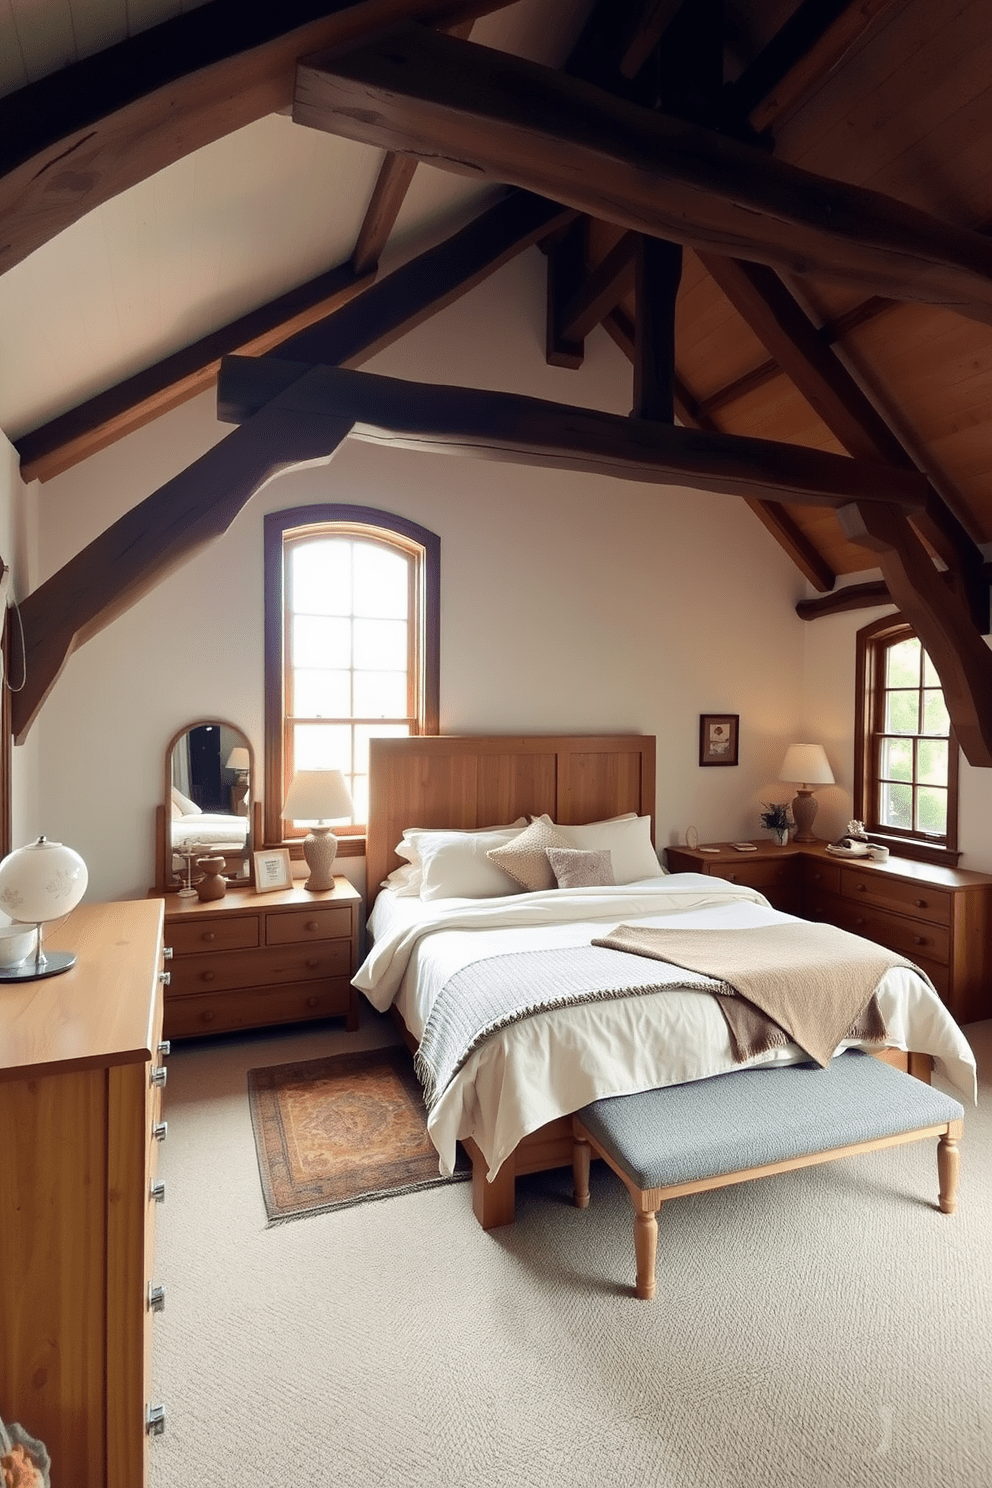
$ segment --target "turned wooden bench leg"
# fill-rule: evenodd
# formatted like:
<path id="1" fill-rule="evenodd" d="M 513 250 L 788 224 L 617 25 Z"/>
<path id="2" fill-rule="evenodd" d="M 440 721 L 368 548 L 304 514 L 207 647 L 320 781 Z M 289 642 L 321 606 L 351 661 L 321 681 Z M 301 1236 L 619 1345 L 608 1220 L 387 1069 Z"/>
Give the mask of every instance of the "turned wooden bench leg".
<path id="1" fill-rule="evenodd" d="M 573 1129 L 573 1201 L 575 1206 L 583 1209 L 589 1206 L 590 1199 L 590 1171 L 592 1150 L 589 1142 L 582 1132 Z"/>
<path id="2" fill-rule="evenodd" d="M 947 1215 L 955 1213 L 957 1205 L 957 1194 L 960 1166 L 959 1139 L 964 1125 L 960 1120 L 949 1124 L 947 1132 L 938 1138 L 938 1164 L 939 1188 L 938 1208 Z"/>
<path id="3" fill-rule="evenodd" d="M 639 1299 L 652 1300 L 655 1292 L 658 1225 L 656 1211 L 647 1207 L 647 1200 L 643 1198 L 635 1201 L 634 1239 L 636 1263 L 636 1276 L 635 1293 Z"/>

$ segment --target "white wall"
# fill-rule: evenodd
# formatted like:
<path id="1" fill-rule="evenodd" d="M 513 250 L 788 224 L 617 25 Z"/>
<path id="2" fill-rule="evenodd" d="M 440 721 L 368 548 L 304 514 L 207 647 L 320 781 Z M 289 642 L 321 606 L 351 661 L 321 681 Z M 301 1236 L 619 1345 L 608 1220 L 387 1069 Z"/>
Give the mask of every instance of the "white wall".
<path id="1" fill-rule="evenodd" d="M 223 537 L 71 657 L 32 731 L 39 741 L 45 830 L 72 844 L 88 861 L 91 898 L 141 896 L 153 882 L 153 815 L 163 792 L 165 744 L 182 725 L 202 717 L 226 718 L 246 730 L 260 759 L 263 744 L 262 517 L 268 511 L 309 502 L 346 500 L 412 517 L 441 536 L 442 612 L 441 725 L 445 732 L 635 730 L 658 735 L 658 843 L 678 842 L 691 822 L 705 839 L 759 835 L 760 801 L 792 794 L 775 777 L 785 745 L 803 734 L 803 654 L 812 629 L 793 614 L 805 585 L 792 564 L 742 502 L 725 497 L 507 464 L 411 453 L 349 440 L 327 467 L 287 472 L 257 494 Z M 548 368 L 544 361 L 544 260 L 535 249 L 370 363 L 367 370 L 517 391 L 627 413 L 630 403 L 630 366 L 601 331 L 589 338 L 585 365 L 578 373 Z M 204 395 L 39 488 L 41 578 L 53 572 L 120 514 L 142 500 L 228 431 L 215 421 L 213 397 Z M 698 767 L 698 716 L 703 711 L 741 714 L 740 767 Z M 359 877 L 360 863 L 345 859 L 341 868 Z"/>

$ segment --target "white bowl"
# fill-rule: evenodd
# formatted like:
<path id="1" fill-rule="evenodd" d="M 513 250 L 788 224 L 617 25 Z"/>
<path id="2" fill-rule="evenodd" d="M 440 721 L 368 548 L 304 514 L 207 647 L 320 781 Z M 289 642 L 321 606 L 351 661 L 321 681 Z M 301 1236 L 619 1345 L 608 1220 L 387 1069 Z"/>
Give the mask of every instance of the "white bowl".
<path id="1" fill-rule="evenodd" d="M 11 969 L 19 966 L 35 951 L 37 927 L 21 924 L 0 925 L 0 969 Z"/>

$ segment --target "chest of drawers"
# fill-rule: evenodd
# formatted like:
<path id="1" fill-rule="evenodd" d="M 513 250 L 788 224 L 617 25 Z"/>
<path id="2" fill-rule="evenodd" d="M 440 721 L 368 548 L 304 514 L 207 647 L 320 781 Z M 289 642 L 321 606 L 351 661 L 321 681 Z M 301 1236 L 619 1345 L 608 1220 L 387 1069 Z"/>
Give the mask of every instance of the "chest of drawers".
<path id="1" fill-rule="evenodd" d="M 835 924 L 905 956 L 924 970 L 958 1023 L 992 1016 L 992 875 L 892 858 L 882 862 L 840 859 L 828 853 L 824 844 L 789 844 L 784 849 L 763 841 L 753 854 L 737 853 L 725 843 L 715 855 L 686 848 L 668 848 L 666 861 L 671 871 L 696 871 L 755 886 L 775 907 L 811 919 Z"/>
<path id="2" fill-rule="evenodd" d="M 332 890 L 314 893 L 298 888 L 263 893 L 230 889 L 223 899 L 205 902 L 168 895 L 165 901 L 165 937 L 173 952 L 165 1004 L 165 1033 L 168 1038 L 188 1037 L 343 1015 L 350 1030 L 358 1028 L 358 993 L 350 984 L 357 965 L 360 895 L 346 879 L 338 877 Z"/>
<path id="3" fill-rule="evenodd" d="M 49 1448 L 53 1481 L 63 1488 L 141 1488 L 146 1483 L 149 1364 L 156 1297 L 153 1272 L 156 1156 L 161 1135 L 162 907 L 160 902 L 81 905 L 45 941 L 50 948 L 75 951 L 77 964 L 61 975 L 4 986 L 0 1019 L 0 1133 L 5 1173 L 0 1225 L 0 1400 L 5 1419 L 18 1421 Z"/>

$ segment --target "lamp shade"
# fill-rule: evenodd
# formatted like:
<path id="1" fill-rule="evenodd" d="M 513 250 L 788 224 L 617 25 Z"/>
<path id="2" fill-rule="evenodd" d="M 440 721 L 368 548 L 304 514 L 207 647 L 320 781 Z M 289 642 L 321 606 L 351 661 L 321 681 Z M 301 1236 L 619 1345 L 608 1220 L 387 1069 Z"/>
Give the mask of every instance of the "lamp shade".
<path id="1" fill-rule="evenodd" d="M 340 770 L 305 770 L 297 772 L 291 784 L 284 803 L 283 818 L 289 821 L 323 821 L 339 819 L 351 815 L 353 808 L 352 796 Z"/>
<path id="2" fill-rule="evenodd" d="M 67 915 L 81 900 L 88 884 L 88 872 L 83 859 L 72 849 L 41 836 L 36 841 L 9 854 L 0 863 L 0 905 L 14 921 L 39 924 Z"/>
<path id="3" fill-rule="evenodd" d="M 230 750 L 226 763 L 226 768 L 247 772 L 250 768 L 250 756 L 247 747 L 237 746 Z"/>
<path id="4" fill-rule="evenodd" d="M 834 777 L 823 746 L 819 744 L 801 743 L 788 746 L 778 777 L 780 780 L 808 786 L 834 784 Z"/>

